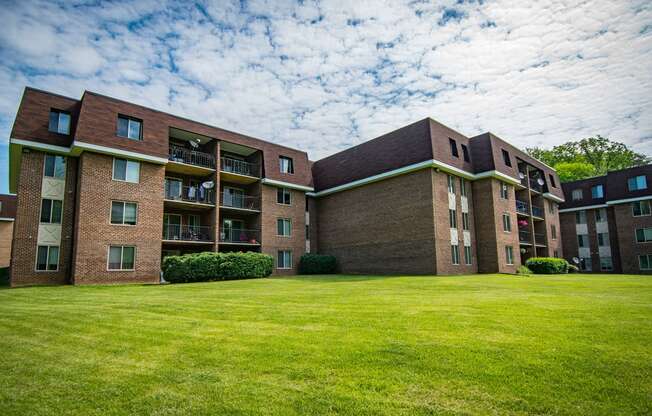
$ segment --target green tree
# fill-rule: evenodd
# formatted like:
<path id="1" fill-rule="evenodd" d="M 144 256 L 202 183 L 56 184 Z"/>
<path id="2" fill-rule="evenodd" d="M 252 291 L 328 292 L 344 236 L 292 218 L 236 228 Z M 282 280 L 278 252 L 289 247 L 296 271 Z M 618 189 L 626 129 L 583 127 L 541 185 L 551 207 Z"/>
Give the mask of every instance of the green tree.
<path id="1" fill-rule="evenodd" d="M 591 164 L 583 162 L 560 162 L 554 166 L 559 176 L 561 182 L 568 182 L 586 178 L 596 176 L 596 171 L 595 167 Z"/>

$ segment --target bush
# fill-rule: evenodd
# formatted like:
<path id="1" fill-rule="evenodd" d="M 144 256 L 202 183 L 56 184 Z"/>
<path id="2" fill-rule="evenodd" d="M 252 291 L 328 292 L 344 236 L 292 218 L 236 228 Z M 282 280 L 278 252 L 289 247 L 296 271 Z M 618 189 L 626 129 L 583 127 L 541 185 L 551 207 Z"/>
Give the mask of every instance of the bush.
<path id="1" fill-rule="evenodd" d="M 169 256 L 164 258 L 163 265 L 163 271 L 165 280 L 172 283 L 243 279 L 268 277 L 273 271 L 273 259 L 270 255 L 251 252 L 243 253 L 239 252 L 227 253 L 205 252 L 176 256 Z"/>
<path id="2" fill-rule="evenodd" d="M 517 274 L 522 275 L 531 275 L 532 273 L 532 271 L 526 266 L 522 265 L 520 266 L 519 266 L 517 270 Z"/>
<path id="3" fill-rule="evenodd" d="M 578 267 L 576 265 L 570 264 L 569 264 L 568 268 L 568 272 L 571 273 L 578 273 L 580 271 Z"/>
<path id="4" fill-rule="evenodd" d="M 337 265 L 335 256 L 314 254 L 305 254 L 300 258 L 299 269 L 299 274 L 331 274 L 336 273 Z"/>
<path id="5" fill-rule="evenodd" d="M 569 269 L 569 264 L 566 260 L 558 258 L 544 257 L 535 257 L 527 260 L 526 265 L 530 270 L 536 274 L 560 274 L 567 273 Z"/>

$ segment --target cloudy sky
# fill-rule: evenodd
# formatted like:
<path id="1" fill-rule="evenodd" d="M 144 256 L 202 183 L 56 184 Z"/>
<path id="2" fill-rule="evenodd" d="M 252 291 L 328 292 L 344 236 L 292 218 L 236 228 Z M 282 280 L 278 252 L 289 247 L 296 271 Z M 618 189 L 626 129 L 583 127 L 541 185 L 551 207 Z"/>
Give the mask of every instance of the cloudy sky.
<path id="1" fill-rule="evenodd" d="M 257 1 L 188 3 L 144 0 L 129 2 L 68 1 L 22 1 L 3 6 L 0 45 L 0 192 L 6 190 L 8 138 L 23 88 L 27 85 L 74 97 L 87 89 L 308 151 L 314 160 L 428 116 L 471 136 L 488 130 L 520 146 L 547 146 L 598 134 L 626 143 L 638 151 L 652 155 L 652 4 L 648 1 L 538 1 L 534 2 L 490 1 L 450 1 L 430 3 L 425 1 Z"/>

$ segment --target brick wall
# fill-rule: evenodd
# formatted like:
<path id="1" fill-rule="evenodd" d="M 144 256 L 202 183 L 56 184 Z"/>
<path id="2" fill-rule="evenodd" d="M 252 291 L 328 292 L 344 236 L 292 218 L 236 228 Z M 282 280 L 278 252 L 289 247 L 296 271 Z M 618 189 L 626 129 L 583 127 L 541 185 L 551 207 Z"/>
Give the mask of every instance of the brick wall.
<path id="1" fill-rule="evenodd" d="M 544 216 L 546 228 L 546 242 L 548 249 L 548 255 L 552 257 L 557 249 L 560 258 L 564 258 L 563 251 L 562 238 L 558 204 L 549 200 L 544 200 L 543 204 Z M 556 227 L 556 239 L 553 239 L 551 230 L 553 225 Z M 555 209 L 551 213 L 549 208 L 551 204 Z"/>
<path id="2" fill-rule="evenodd" d="M 633 217 L 631 204 L 619 204 L 613 206 L 618 238 L 619 252 L 623 273 L 646 274 L 652 274 L 652 271 L 641 271 L 639 268 L 639 261 L 638 256 L 642 254 L 652 254 L 652 242 L 644 243 L 637 243 L 635 233 L 636 228 L 645 228 L 652 227 L 652 216 Z"/>

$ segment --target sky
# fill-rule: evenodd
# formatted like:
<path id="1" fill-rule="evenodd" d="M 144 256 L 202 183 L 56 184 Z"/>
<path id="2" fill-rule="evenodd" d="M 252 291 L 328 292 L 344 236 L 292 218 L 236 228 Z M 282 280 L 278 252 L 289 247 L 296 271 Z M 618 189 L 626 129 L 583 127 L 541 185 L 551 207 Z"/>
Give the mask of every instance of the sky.
<path id="1" fill-rule="evenodd" d="M 435 1 L 264 1 L 168 2 L 164 0 L 114 1 L 22 1 L 11 3 L 3 1 L 0 37 L 0 192 L 7 192 L 8 144 L 11 128 L 25 85 L 79 98 L 86 89 L 306 151 L 313 161 L 429 116 L 469 136 L 489 131 L 520 147 L 549 146 L 599 134 L 627 144 L 635 150 L 652 156 L 652 1 Z"/>

